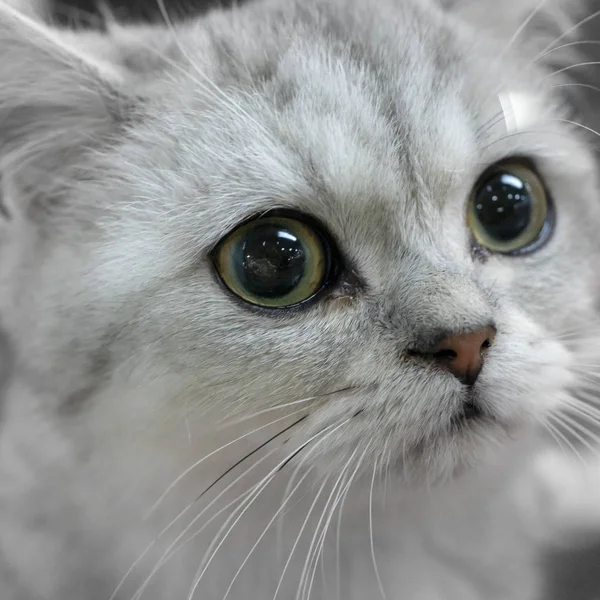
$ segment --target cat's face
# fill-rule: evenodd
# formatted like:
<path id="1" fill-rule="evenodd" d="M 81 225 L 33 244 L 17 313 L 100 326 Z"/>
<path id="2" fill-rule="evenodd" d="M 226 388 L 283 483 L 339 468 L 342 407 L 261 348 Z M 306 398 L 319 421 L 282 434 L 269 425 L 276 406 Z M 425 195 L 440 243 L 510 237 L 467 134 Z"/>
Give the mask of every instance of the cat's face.
<path id="1" fill-rule="evenodd" d="M 324 3 L 296 9 L 283 1 L 177 29 L 177 45 L 168 31 L 114 32 L 113 40 L 68 37 L 75 48 L 97 47 L 107 73 L 103 81 L 49 49 L 50 42 L 31 43 L 22 25 L 2 25 L 2 37 L 21 44 L 20 69 L 0 68 L 9 119 L 4 165 L 6 217 L 1 232 L 2 315 L 20 353 L 19 361 L 35 385 L 61 396 L 60 414 L 110 435 L 111 444 L 139 436 L 136 448 L 164 438 L 163 450 L 173 454 L 189 444 L 182 423 L 193 420 L 192 435 L 207 436 L 222 419 L 243 419 L 254 428 L 275 422 L 289 451 L 327 468 L 352 458 L 436 477 L 477 459 L 489 446 L 541 421 L 572 399 L 583 369 L 597 361 L 590 332 L 595 326 L 598 203 L 591 157 L 558 101 L 557 79 L 536 56 L 549 42 L 526 29 L 509 42 L 530 12 L 517 3 L 501 9 L 503 22 L 489 31 L 461 17 L 463 6 L 441 9 L 421 3 Z M 57 95 L 45 107 L 44 84 Z M 220 445 L 231 440 L 226 429 L 216 437 Z M 73 89 L 58 89 L 72 77 Z"/>

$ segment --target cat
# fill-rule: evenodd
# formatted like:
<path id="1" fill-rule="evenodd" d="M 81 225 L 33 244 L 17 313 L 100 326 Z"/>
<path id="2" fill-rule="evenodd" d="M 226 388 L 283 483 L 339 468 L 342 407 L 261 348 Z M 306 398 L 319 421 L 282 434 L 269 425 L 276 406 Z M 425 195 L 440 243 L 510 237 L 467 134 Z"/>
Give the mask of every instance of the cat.
<path id="1" fill-rule="evenodd" d="M 163 25 L 122 25 L 108 15 L 104 31 L 59 29 L 37 12 L 0 1 L 0 320 L 8 348 L 0 431 L 0 585 L 2 600 L 232 600 L 497 599 L 526 600 L 547 597 L 539 564 L 542 541 L 551 538 L 553 505 L 535 466 L 553 435 L 564 446 L 598 421 L 598 277 L 600 201 L 591 135 L 579 124 L 568 99 L 571 39 L 589 12 L 583 2 L 460 0 L 260 0 L 173 24 L 166 13 Z"/>

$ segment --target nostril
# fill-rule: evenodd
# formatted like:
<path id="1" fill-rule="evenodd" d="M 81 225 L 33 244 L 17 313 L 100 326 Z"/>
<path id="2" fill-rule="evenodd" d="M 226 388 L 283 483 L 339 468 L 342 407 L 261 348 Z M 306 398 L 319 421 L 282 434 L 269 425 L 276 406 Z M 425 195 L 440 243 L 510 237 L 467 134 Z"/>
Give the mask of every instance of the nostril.
<path id="1" fill-rule="evenodd" d="M 489 349 L 491 347 L 492 343 L 491 339 L 489 338 L 482 343 L 481 348 L 483 350 Z"/>
<path id="2" fill-rule="evenodd" d="M 449 361 L 454 360 L 458 357 L 457 352 L 451 349 L 443 349 L 432 354 L 433 358 L 442 361 Z"/>

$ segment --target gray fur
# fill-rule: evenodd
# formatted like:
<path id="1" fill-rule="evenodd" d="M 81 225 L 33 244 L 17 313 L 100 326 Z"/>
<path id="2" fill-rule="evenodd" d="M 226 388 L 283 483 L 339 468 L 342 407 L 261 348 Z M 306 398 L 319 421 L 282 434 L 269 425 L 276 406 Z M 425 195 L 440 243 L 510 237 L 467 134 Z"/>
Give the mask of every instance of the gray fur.
<path id="1" fill-rule="evenodd" d="M 536 478 L 542 424 L 582 394 L 591 397 L 598 358 L 596 257 L 600 251 L 598 190 L 590 144 L 555 85 L 566 80 L 551 72 L 561 53 L 544 54 L 582 6 L 527 1 L 317 0 L 267 0 L 170 27 L 124 27 L 112 22 L 106 34 L 58 30 L 29 19 L 0 2 L 0 168 L 5 218 L 0 223 L 0 319 L 13 349 L 14 363 L 6 389 L 0 447 L 0 586 L 3 600 L 128 600 L 142 585 L 146 600 L 185 599 L 202 573 L 194 597 L 208 600 L 331 597 L 359 600 L 379 594 L 378 574 L 387 599 L 535 599 L 541 590 L 536 548 L 560 520 L 538 500 L 546 488 Z M 325 223 L 352 268 L 339 292 L 308 309 L 272 318 L 243 308 L 221 289 L 208 255 L 219 239 L 247 217 L 277 207 L 294 208 Z M 557 228 L 549 245 L 528 257 L 472 257 L 463 204 L 485 167 L 511 154 L 534 158 L 557 204 Z M 464 433 L 451 433 L 451 421 L 461 400 L 461 385 L 449 375 L 426 369 L 405 354 L 408 348 L 443 331 L 460 331 L 494 320 L 499 331 L 479 384 L 491 422 Z M 209 518 L 275 468 L 276 477 L 241 516 L 206 567 L 197 568 L 230 511 Z M 199 494 L 243 456 L 304 415 L 306 419 L 252 457 L 198 500 Z M 338 554 L 337 513 L 330 510 L 354 474 L 343 508 Z M 322 561 L 311 562 L 324 530 Z M 516 111 L 501 116 L 507 97 Z M 299 481 L 288 507 L 281 502 Z"/>

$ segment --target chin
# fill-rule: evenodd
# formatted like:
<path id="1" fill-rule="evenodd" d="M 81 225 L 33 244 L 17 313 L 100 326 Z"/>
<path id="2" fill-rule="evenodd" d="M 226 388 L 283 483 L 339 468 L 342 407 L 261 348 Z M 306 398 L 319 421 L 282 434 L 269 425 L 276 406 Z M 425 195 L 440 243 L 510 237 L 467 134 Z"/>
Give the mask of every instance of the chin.
<path id="1" fill-rule="evenodd" d="M 414 484 L 440 484 L 463 476 L 473 470 L 479 470 L 494 467 L 503 462 L 518 442 L 526 436 L 525 429 L 500 423 L 493 418 L 483 417 L 477 419 L 467 419 L 452 424 L 451 430 L 441 433 L 437 439 L 427 444 L 424 443 L 413 450 L 407 461 L 399 460 L 405 478 Z"/>

